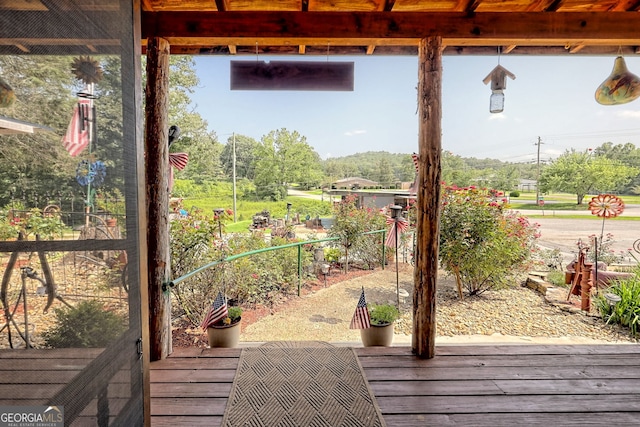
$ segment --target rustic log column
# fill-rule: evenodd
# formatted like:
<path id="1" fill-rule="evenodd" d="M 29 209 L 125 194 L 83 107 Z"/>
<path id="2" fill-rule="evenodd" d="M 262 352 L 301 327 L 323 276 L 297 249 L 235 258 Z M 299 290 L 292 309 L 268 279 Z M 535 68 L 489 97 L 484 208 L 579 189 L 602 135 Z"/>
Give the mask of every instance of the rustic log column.
<path id="1" fill-rule="evenodd" d="M 431 358 L 435 356 L 436 316 L 436 290 L 438 262 L 440 198 L 441 156 L 441 88 L 442 66 L 442 37 L 430 37 L 419 42 L 418 100 L 419 106 L 419 151 L 417 201 L 417 238 L 415 256 L 413 308 L 413 326 L 412 351 L 420 358 Z"/>
<path id="2" fill-rule="evenodd" d="M 168 128 L 169 78 L 169 42 L 161 38 L 149 38 L 147 48 L 147 81 L 145 97 L 146 101 L 145 149 L 146 197 L 148 224 L 148 274 L 150 361 L 165 359 L 172 352 L 170 322 L 170 297 L 168 291 L 163 291 L 163 283 L 167 282 L 170 276 L 169 222 L 168 155 Z"/>

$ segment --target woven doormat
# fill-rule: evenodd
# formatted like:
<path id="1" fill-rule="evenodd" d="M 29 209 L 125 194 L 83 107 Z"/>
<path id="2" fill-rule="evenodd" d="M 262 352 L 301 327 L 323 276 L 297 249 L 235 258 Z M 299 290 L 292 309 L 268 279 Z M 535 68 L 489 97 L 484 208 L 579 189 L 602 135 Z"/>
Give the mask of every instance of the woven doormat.
<path id="1" fill-rule="evenodd" d="M 271 345 L 243 349 L 222 424 L 227 427 L 252 426 L 322 427 L 353 426 L 385 427 L 380 410 L 363 374 L 362 368 L 352 348 L 334 347 L 325 343 L 306 342 Z"/>

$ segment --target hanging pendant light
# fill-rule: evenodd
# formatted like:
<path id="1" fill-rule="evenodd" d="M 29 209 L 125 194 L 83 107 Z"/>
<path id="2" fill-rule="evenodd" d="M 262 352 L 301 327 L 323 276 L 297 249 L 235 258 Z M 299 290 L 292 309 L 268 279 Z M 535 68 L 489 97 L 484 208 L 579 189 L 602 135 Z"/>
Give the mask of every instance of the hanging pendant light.
<path id="1" fill-rule="evenodd" d="M 640 78 L 632 73 L 628 71 L 626 64 L 622 56 L 618 56 L 615 60 L 613 69 L 610 75 L 597 89 L 595 93 L 595 98 L 597 102 L 603 105 L 617 105 L 630 102 L 640 97 Z"/>
<path id="2" fill-rule="evenodd" d="M 498 64 L 483 80 L 484 85 L 491 82 L 491 87 L 492 93 L 490 97 L 490 113 L 501 113 L 504 109 L 504 94 L 503 90 L 506 89 L 507 77 L 514 79 L 516 76 L 505 68 L 500 65 L 500 58 L 501 48 L 498 46 L 497 50 L 498 54 Z"/>
<path id="3" fill-rule="evenodd" d="M 490 99 L 490 113 L 499 113 L 503 111 L 504 107 L 504 95 L 503 90 L 506 89 L 507 77 L 515 79 L 515 75 L 500 65 L 498 65 L 482 80 L 486 84 L 491 83 L 491 87 L 492 93 Z"/>

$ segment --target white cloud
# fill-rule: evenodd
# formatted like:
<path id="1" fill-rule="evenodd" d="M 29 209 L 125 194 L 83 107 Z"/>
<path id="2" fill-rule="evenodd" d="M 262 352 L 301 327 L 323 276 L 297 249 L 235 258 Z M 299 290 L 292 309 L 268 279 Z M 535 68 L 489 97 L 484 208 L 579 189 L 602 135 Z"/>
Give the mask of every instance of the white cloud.
<path id="1" fill-rule="evenodd" d="M 488 120 L 492 121 L 493 120 L 503 120 L 507 119 L 507 116 L 503 113 L 492 113 L 488 116 Z"/>
<path id="2" fill-rule="evenodd" d="M 636 119 L 640 118 L 640 110 L 623 110 L 621 111 L 616 112 L 617 117 L 626 118 Z"/>
<path id="3" fill-rule="evenodd" d="M 364 134 L 368 131 L 365 130 L 352 130 L 354 131 L 349 131 L 345 132 L 345 135 L 348 136 L 353 136 L 357 135 Z"/>

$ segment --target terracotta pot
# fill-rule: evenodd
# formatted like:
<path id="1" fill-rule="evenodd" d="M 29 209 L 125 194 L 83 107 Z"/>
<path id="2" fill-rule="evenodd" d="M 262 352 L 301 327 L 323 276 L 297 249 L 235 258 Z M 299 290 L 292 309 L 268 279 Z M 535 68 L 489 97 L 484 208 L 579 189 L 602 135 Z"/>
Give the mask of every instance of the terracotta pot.
<path id="1" fill-rule="evenodd" d="M 377 346 L 390 346 L 392 342 L 393 338 L 394 330 L 394 323 L 384 325 L 373 325 L 369 328 L 360 330 L 362 342 L 364 347 Z"/>
<path id="2" fill-rule="evenodd" d="M 111 218 L 106 220 L 106 225 L 109 227 L 115 227 L 117 224 L 117 219 Z"/>
<path id="3" fill-rule="evenodd" d="M 236 347 L 239 342 L 241 327 L 241 317 L 240 320 L 230 325 L 214 326 L 207 328 L 207 332 L 209 344 L 210 347 L 222 347 L 227 348 Z"/>

